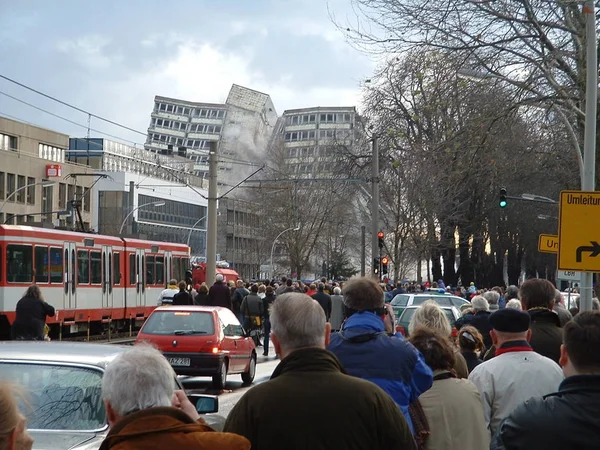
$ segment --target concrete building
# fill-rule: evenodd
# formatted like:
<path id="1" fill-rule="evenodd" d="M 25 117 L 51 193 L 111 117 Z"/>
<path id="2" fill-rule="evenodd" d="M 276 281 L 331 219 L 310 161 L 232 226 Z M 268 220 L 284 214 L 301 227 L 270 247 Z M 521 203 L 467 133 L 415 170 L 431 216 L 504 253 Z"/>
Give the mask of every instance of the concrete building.
<path id="1" fill-rule="evenodd" d="M 145 146 L 146 149 L 164 155 L 176 155 L 191 159 L 194 163 L 194 172 L 202 178 L 208 177 L 208 150 L 210 141 L 220 141 L 219 150 L 219 183 L 225 186 L 235 184 L 253 171 L 247 163 L 235 164 L 239 161 L 258 161 L 263 154 L 277 121 L 277 114 L 269 95 L 233 84 L 226 101 L 222 104 L 194 102 L 166 97 L 156 96 Z"/>
<path id="2" fill-rule="evenodd" d="M 145 150 L 105 139 L 72 138 L 67 156 L 69 160 L 89 163 L 93 167 L 108 176 L 96 184 L 93 195 L 98 206 L 92 218 L 93 225 L 101 234 L 116 235 L 135 235 L 145 239 L 169 242 L 185 243 L 189 242 L 193 256 L 204 256 L 206 243 L 206 219 L 207 207 L 205 181 L 193 174 L 194 163 L 187 159 L 151 153 Z"/>
<path id="3" fill-rule="evenodd" d="M 0 217 L 0 223 L 25 224 L 36 226 L 57 226 L 75 228 L 76 215 L 71 208 L 74 201 L 79 206 L 85 231 L 90 228 L 92 213 L 94 206 L 90 188 L 95 180 L 92 169 L 88 166 L 77 164 L 66 160 L 66 153 L 69 146 L 69 137 L 64 134 L 5 118 L 0 117 L 0 165 L 3 169 L 0 173 Z"/>
<path id="4" fill-rule="evenodd" d="M 283 143 L 285 161 L 289 168 L 290 174 L 305 178 L 327 177 L 332 175 L 334 164 L 339 154 L 340 147 L 352 148 L 357 139 L 357 131 L 359 120 L 355 107 L 314 107 L 301 109 L 285 110 L 278 123 L 275 138 Z"/>
<path id="5" fill-rule="evenodd" d="M 263 211 L 258 209 L 255 203 L 233 198 L 224 198 L 219 200 L 218 211 L 218 227 L 217 250 L 221 259 L 229 262 L 232 268 L 237 271 L 241 278 L 245 281 L 258 278 L 261 262 L 267 259 L 267 251 L 265 245 L 265 238 L 264 227 L 261 229 L 261 221 L 265 218 L 259 214 Z"/>

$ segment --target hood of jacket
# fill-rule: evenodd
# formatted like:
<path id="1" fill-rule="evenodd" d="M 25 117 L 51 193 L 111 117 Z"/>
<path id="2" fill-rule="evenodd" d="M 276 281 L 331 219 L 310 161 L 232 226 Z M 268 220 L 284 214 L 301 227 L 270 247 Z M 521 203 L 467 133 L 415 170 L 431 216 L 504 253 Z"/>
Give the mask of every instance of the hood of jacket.
<path id="1" fill-rule="evenodd" d="M 385 332 L 385 327 L 382 318 L 371 311 L 362 311 L 352 314 L 345 322 L 342 329 L 344 337 L 352 339 L 351 338 L 362 335 L 367 334 Z"/>
<path id="2" fill-rule="evenodd" d="M 549 309 L 543 308 L 534 308 L 526 311 L 530 315 L 531 323 L 548 323 L 560 327 L 560 320 L 558 314 L 553 311 Z"/>

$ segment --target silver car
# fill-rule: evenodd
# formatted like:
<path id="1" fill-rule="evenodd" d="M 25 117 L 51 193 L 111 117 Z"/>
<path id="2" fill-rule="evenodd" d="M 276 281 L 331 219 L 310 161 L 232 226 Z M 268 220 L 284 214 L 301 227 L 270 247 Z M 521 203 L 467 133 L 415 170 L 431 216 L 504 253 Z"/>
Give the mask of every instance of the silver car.
<path id="1" fill-rule="evenodd" d="M 101 381 L 106 366 L 116 355 L 130 347 L 89 343 L 44 342 L 22 341 L 0 341 L 0 379 L 8 380 L 23 387 L 28 395 L 27 404 L 21 406 L 27 418 L 27 427 L 34 440 L 34 449 L 67 450 L 65 449 L 90 450 L 99 448 L 108 431 L 107 417 L 101 392 Z M 212 413 L 218 411 L 218 397 L 198 394 L 188 396 L 200 413 Z M 207 414 L 203 417 L 214 429 L 221 430 L 225 419 L 217 414 Z M 174 374 L 173 379 L 176 389 L 184 389 Z"/>

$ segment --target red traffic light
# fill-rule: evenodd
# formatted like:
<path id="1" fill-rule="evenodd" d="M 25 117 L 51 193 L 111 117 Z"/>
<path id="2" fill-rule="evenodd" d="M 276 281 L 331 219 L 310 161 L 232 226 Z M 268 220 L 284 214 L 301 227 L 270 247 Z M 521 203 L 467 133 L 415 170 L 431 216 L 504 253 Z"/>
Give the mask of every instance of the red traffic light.
<path id="1" fill-rule="evenodd" d="M 384 257 L 381 259 L 381 263 L 384 265 L 387 265 L 389 261 L 388 257 Z"/>
<path id="2" fill-rule="evenodd" d="M 384 237 L 384 232 L 381 231 L 377 233 L 377 237 L 381 239 L 385 238 Z"/>

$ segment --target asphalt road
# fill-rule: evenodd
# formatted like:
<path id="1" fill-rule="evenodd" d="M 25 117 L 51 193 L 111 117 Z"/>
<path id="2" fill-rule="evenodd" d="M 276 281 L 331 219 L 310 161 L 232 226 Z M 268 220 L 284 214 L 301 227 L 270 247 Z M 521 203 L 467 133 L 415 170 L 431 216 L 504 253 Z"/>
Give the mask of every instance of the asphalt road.
<path id="1" fill-rule="evenodd" d="M 256 375 L 253 384 L 249 386 L 244 386 L 241 380 L 241 375 L 228 375 L 226 387 L 223 391 L 216 390 L 212 387 L 212 383 L 210 377 L 190 377 L 180 376 L 179 378 L 188 393 L 203 393 L 219 396 L 219 414 L 226 417 L 237 402 L 246 391 L 256 385 L 269 380 L 273 371 L 280 361 L 273 356 L 266 358 L 258 355 Z"/>

